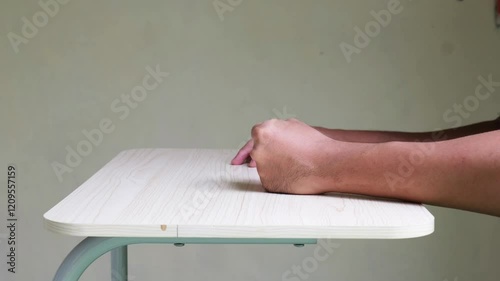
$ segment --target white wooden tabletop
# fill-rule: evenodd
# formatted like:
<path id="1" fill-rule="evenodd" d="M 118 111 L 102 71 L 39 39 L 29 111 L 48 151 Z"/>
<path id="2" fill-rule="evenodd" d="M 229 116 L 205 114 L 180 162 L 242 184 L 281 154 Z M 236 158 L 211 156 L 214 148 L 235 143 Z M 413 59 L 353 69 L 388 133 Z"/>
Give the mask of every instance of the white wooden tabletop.
<path id="1" fill-rule="evenodd" d="M 138 149 L 123 151 L 74 191 L 44 215 L 46 227 L 55 232 L 72 236 L 135 237 L 271 238 L 352 238 L 385 239 L 418 237 L 430 234 L 434 229 L 434 218 L 423 205 L 410 203 L 341 194 L 315 195 L 292 195 L 268 193 L 262 188 L 257 171 L 244 165 L 235 167 L 229 164 L 236 150 L 180 149 Z"/>

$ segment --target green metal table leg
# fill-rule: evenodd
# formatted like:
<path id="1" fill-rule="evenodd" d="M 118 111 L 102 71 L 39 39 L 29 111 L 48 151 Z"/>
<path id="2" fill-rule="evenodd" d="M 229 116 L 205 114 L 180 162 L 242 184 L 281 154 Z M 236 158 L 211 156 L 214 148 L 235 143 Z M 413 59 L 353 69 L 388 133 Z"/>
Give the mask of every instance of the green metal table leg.
<path id="1" fill-rule="evenodd" d="M 111 281 L 128 281 L 128 259 L 127 246 L 122 246 L 115 249 L 111 250 Z"/>
<path id="2" fill-rule="evenodd" d="M 104 254 L 115 248 L 125 245 L 122 240 L 113 238 L 95 237 L 89 237 L 80 242 L 67 256 L 59 268 L 53 280 L 56 281 L 77 281 L 91 263 Z"/>
<path id="3" fill-rule="evenodd" d="M 56 281 L 77 281 L 88 267 L 91 264 L 98 258 L 109 251 L 116 249 L 112 257 L 113 271 L 118 267 L 117 272 L 125 273 L 117 276 L 120 281 L 126 280 L 126 266 L 127 257 L 126 253 L 127 245 L 135 244 L 154 243 L 177 244 L 177 245 L 186 244 L 317 244 L 317 239 L 265 239 L 239 238 L 155 238 L 133 237 L 119 237 L 115 238 L 101 237 L 88 237 L 78 244 L 67 256 L 59 268 L 53 280 Z"/>

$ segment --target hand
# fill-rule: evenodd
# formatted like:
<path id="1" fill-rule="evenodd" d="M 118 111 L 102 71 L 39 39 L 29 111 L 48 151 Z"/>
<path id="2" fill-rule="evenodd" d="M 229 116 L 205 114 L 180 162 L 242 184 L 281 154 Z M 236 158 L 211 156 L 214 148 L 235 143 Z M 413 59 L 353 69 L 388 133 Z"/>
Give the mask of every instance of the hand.
<path id="1" fill-rule="evenodd" d="M 265 189 L 271 192 L 303 194 L 314 194 L 326 192 L 321 180 L 324 166 L 331 161 L 327 152 L 338 143 L 342 143 L 331 139 L 308 125 L 295 119 L 283 120 L 272 119 L 256 125 L 252 129 L 252 139 L 243 146 L 232 161 L 232 165 L 240 165 L 250 160 L 249 167 L 256 167 L 263 185 Z"/>
<path id="2" fill-rule="evenodd" d="M 251 158 L 250 154 L 254 147 L 254 140 L 250 139 L 238 152 L 236 156 L 232 159 L 231 164 L 234 165 L 241 165 L 247 162 L 249 167 L 256 167 L 256 161 Z M 332 139 L 338 139 L 337 132 L 338 130 L 329 129 L 320 127 L 311 127 L 318 131 L 324 135 Z M 286 121 L 298 121 L 294 119 L 290 119 Z"/>

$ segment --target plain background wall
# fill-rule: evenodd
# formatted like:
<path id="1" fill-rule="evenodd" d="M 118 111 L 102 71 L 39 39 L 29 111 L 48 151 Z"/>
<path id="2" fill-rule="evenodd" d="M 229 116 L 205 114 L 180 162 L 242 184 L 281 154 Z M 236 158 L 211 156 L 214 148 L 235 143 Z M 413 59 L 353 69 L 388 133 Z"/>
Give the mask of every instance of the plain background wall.
<path id="1" fill-rule="evenodd" d="M 419 131 L 451 127 L 443 118 L 443 113 L 473 94 L 480 75 L 500 81 L 500 30 L 495 30 L 493 22 L 493 0 L 463 1 L 401 0 L 403 10 L 348 63 L 339 48 L 341 42 L 353 44 L 354 28 L 373 20 L 370 11 L 386 9 L 388 1 L 356 1 L 244 0 L 220 19 L 211 1 L 72 1 L 65 5 L 16 53 L 6 35 L 11 32 L 21 35 L 22 17 L 30 18 L 41 9 L 37 1 L 3 1 L 0 5 L 0 160 L 2 168 L 0 214 L 3 221 L 6 216 L 6 167 L 9 162 L 18 167 L 18 271 L 13 279 L 5 270 L 5 227 L 0 228 L 1 280 L 50 280 L 64 257 L 81 239 L 51 233 L 44 229 L 42 215 L 122 150 L 136 147 L 235 148 L 247 138 L 252 124 L 274 117 L 296 117 L 310 124 L 339 128 Z M 429 206 L 436 219 L 436 233 L 424 238 L 391 241 L 339 240 L 340 248 L 311 275 L 308 280 L 497 280 L 500 275 L 500 220 L 494 217 Z M 180 249 L 170 245 L 130 246 L 130 280 L 281 280 L 282 273 L 312 254 L 315 246 L 296 248 L 292 246 L 187 246 Z M 58 180 L 51 166 L 54 161 L 64 163 L 67 145 L 73 148 L 84 139 L 82 131 L 96 129 L 100 121 L 108 116 L 116 127 L 75 169 Z M 147 66 L 157 66 L 171 75 L 121 121 L 109 106 L 114 100 L 141 83 Z M 500 110 L 500 87 L 462 122 L 468 124 L 494 118 Z M 104 257 L 89 268 L 81 280 L 106 280 L 109 276 L 109 257 Z"/>

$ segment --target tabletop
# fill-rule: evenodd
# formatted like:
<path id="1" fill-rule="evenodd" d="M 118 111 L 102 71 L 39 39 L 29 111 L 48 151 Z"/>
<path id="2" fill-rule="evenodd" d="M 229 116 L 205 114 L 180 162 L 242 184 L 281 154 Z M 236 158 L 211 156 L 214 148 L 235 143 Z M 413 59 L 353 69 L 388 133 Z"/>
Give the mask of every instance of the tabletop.
<path id="1" fill-rule="evenodd" d="M 59 203 L 44 214 L 46 228 L 57 233 L 75 236 L 122 237 L 273 238 L 343 238 L 388 239 L 417 237 L 431 234 L 434 229 L 434 217 L 420 204 L 385 199 L 333 193 L 321 195 L 295 195 L 268 193 L 263 189 L 256 169 L 242 165 L 236 166 L 228 164 L 237 151 L 213 149 L 135 149 L 123 151 Z"/>

